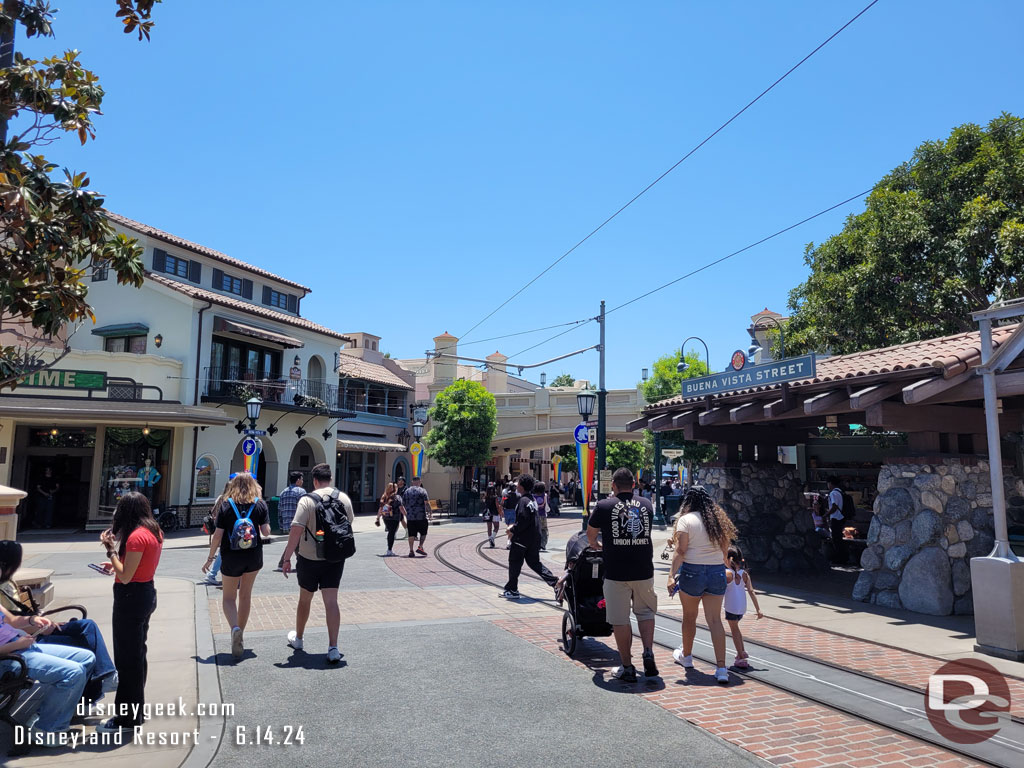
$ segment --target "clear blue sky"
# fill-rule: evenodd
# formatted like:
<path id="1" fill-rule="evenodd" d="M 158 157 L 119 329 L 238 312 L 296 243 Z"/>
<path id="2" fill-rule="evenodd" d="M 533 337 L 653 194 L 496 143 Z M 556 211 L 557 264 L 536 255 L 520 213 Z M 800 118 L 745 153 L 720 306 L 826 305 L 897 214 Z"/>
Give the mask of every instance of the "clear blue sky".
<path id="1" fill-rule="evenodd" d="M 107 89 L 97 140 L 83 147 L 69 137 L 48 151 L 57 162 L 88 173 L 111 209 L 313 286 L 302 313 L 339 331 L 371 331 L 395 357 L 420 355 L 443 330 L 460 336 L 868 3 L 864 0 L 757 2 L 482 2 L 478 0 L 280 3 L 257 0 L 170 0 L 157 7 L 153 40 L 143 44 L 120 32 L 112 0 L 62 0 L 54 41 L 18 41 L 29 54 L 76 47 Z M 1022 115 L 1024 4 L 1015 1 L 883 0 L 620 217 L 466 339 L 470 341 L 596 314 L 600 298 L 612 306 L 869 187 L 927 139 L 942 138 L 961 122 L 985 123 L 1004 110 Z M 803 246 L 837 232 L 859 201 L 608 318 L 609 386 L 633 386 L 643 367 L 693 333 L 708 340 L 714 368 L 722 368 L 735 348 L 747 348 L 749 315 L 766 306 L 783 312 L 789 289 L 804 279 Z M 593 324 L 516 358 L 528 364 L 597 342 Z M 516 353 L 551 332 L 461 347 L 466 354 Z M 549 378 L 564 370 L 597 381 L 596 352 L 547 367 Z"/>

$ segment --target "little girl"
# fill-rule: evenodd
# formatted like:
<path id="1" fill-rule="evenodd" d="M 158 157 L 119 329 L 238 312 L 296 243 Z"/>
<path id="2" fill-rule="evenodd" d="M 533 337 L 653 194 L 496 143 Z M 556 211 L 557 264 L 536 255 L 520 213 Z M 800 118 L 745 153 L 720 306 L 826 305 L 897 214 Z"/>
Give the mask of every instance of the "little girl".
<path id="1" fill-rule="evenodd" d="M 746 570 L 744 557 L 738 546 L 732 544 L 728 550 L 729 568 L 726 569 L 726 591 L 724 599 L 724 610 L 736 651 L 734 666 L 738 668 L 749 668 L 748 655 L 744 650 L 743 639 L 739 624 L 746 611 L 746 594 L 749 593 L 754 605 L 758 619 L 763 618 L 749 575 Z"/>

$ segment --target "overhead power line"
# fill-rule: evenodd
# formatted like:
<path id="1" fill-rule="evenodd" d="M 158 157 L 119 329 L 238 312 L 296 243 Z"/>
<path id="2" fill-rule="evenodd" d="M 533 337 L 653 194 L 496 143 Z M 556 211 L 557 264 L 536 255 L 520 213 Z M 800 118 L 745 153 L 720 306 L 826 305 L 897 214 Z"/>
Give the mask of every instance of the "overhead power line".
<path id="1" fill-rule="evenodd" d="M 866 6 L 749 102 L 691 149 L 680 159 L 646 186 L 585 236 L 509 297 L 470 328 L 461 338 L 466 337 L 505 306 L 521 294 L 545 274 L 580 247 L 655 186 L 713 138 L 744 113 L 835 38 L 880 0 L 873 0 Z"/>

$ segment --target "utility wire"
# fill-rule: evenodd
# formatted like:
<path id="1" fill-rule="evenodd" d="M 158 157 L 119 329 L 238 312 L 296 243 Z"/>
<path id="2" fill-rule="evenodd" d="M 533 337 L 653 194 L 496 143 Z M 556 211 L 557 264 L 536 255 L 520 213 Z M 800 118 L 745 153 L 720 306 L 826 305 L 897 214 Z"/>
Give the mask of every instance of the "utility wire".
<path id="1" fill-rule="evenodd" d="M 585 243 L 679 166 L 778 85 L 877 3 L 880 0 L 873 0 L 860 11 L 770 85 L 695 146 L 679 160 L 651 182 L 632 198 L 523 286 L 469 329 L 461 338 L 466 337 L 501 309 L 521 294 L 545 274 Z"/>
<path id="2" fill-rule="evenodd" d="M 573 327 L 561 332 L 516 353 L 509 357 L 508 360 L 523 354 L 547 343 L 557 338 L 597 320 L 597 318 L 593 317 L 581 322 Z"/>

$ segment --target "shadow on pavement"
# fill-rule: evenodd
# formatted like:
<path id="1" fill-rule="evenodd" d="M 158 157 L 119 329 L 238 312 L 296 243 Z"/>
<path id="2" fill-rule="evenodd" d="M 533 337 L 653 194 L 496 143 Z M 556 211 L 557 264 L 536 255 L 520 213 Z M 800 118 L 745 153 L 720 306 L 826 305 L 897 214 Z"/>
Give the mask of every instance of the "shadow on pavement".
<path id="1" fill-rule="evenodd" d="M 720 686 L 713 674 L 702 672 L 696 669 L 684 669 L 684 679 L 675 681 L 675 685 L 682 686 L 718 687 Z M 731 671 L 729 686 L 721 686 L 724 687 L 737 687 L 745 684 L 747 680 Z"/>
<path id="2" fill-rule="evenodd" d="M 283 662 L 275 662 L 274 666 L 281 669 L 298 668 L 312 670 L 327 670 L 343 668 L 347 666 L 347 662 L 343 659 L 336 663 L 328 664 L 323 654 L 310 654 L 303 651 L 292 652 L 290 657 Z"/>

